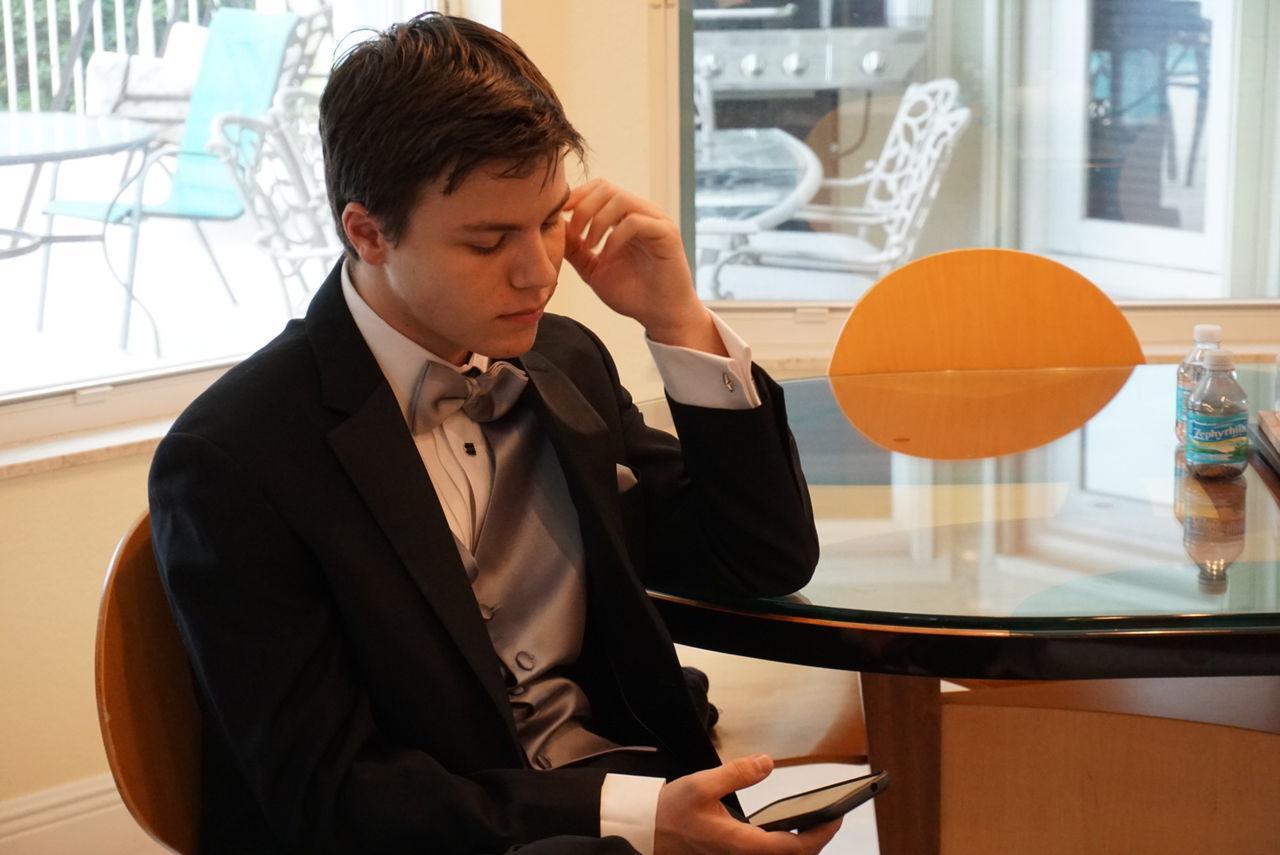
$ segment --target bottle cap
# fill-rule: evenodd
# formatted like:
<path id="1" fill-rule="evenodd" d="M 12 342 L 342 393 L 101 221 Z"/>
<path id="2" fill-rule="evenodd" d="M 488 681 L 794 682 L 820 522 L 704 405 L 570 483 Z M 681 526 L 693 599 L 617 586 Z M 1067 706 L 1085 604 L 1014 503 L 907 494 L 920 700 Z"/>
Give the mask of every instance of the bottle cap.
<path id="1" fill-rule="evenodd" d="M 1228 589 L 1228 580 L 1225 573 L 1219 575 L 1217 574 L 1207 573 L 1202 568 L 1198 576 L 1198 585 L 1199 589 L 1203 594 L 1210 595 L 1221 595 L 1226 593 Z"/>
<path id="2" fill-rule="evenodd" d="M 1196 324 L 1193 329 L 1193 336 L 1196 343 L 1220 343 L 1222 340 L 1222 329 L 1220 325 L 1216 324 Z"/>
<path id="3" fill-rule="evenodd" d="M 1226 370 L 1234 368 L 1234 355 L 1232 351 L 1224 349 L 1210 351 L 1205 354 L 1204 363 L 1205 368 L 1209 370 Z"/>

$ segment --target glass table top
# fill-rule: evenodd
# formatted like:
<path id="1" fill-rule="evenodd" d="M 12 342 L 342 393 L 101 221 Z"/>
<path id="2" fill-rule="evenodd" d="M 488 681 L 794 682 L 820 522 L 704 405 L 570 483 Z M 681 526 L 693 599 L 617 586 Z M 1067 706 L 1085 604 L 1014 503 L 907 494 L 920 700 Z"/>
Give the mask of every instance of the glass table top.
<path id="1" fill-rule="evenodd" d="M 746 220 L 777 209 L 781 211 L 776 219 L 781 219 L 813 195 L 821 178 L 821 165 L 803 143 L 778 128 L 745 128 L 741 129 L 718 129 L 708 134 L 696 134 L 694 155 L 695 171 L 695 204 L 697 220 Z"/>
<path id="2" fill-rule="evenodd" d="M 0 111 L 0 165 L 41 162 L 106 154 L 144 146 L 156 135 L 159 129 L 156 125 L 113 116 L 87 116 L 71 113 L 49 112 L 16 112 Z"/>
<path id="3" fill-rule="evenodd" d="M 956 630 L 998 629 L 1016 633 L 1269 628 L 1280 627 L 1280 508 L 1275 477 L 1251 465 L 1239 479 L 1212 482 L 1185 475 L 1173 430 L 1175 365 L 1148 365 L 1126 368 L 940 372 L 785 381 L 787 408 L 814 505 L 822 556 L 812 582 L 794 596 L 719 605 L 808 619 Z M 1272 407 L 1274 366 L 1242 366 L 1238 372 L 1255 411 Z"/>

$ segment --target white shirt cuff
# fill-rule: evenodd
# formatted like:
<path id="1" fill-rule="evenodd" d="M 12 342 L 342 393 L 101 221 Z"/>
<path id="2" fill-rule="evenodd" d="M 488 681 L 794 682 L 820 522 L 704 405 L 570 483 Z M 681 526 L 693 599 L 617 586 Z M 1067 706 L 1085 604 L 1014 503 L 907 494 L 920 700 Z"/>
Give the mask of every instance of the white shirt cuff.
<path id="1" fill-rule="evenodd" d="M 723 357 L 692 349 L 646 340 L 666 389 L 673 400 L 685 405 L 721 409 L 748 409 L 761 405 L 761 400 L 751 374 L 751 352 L 745 342 L 722 320 L 712 312 L 712 317 L 729 356 Z"/>
<path id="2" fill-rule="evenodd" d="M 600 799 L 600 837 L 618 836 L 623 838 L 642 855 L 653 855 L 657 804 L 660 791 L 666 780 L 660 778 L 608 773 L 603 782 Z"/>

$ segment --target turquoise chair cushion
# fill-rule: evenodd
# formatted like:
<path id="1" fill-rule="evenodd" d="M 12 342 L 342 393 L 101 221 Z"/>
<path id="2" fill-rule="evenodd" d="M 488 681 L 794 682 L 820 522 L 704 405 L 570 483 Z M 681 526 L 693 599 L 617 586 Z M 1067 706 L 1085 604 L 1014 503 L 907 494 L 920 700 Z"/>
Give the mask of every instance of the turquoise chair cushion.
<path id="1" fill-rule="evenodd" d="M 163 202 L 143 205 L 142 217 L 154 216 L 178 218 L 227 220 L 239 217 L 244 209 L 233 178 L 227 166 L 206 151 L 213 118 L 221 112 L 260 117 L 271 107 L 288 43 L 301 19 L 293 13 L 263 13 L 245 9 L 221 8 L 214 14 L 183 129 L 169 196 Z M 55 200 L 44 208 L 46 214 L 113 223 L 124 221 L 134 209 L 134 188 L 128 186 L 113 206 L 110 200 Z"/>

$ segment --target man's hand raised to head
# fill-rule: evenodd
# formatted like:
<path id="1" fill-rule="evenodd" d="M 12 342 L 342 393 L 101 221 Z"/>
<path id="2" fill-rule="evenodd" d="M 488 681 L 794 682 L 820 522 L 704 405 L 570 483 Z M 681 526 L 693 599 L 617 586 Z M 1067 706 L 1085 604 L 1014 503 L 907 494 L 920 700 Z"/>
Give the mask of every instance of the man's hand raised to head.
<path id="1" fill-rule="evenodd" d="M 710 314 L 697 298 L 678 227 L 660 208 L 601 179 L 595 179 L 573 190 L 564 209 L 570 216 L 565 235 L 565 257 L 610 309 L 639 321 L 652 341 L 726 355 Z"/>
<path id="2" fill-rule="evenodd" d="M 829 842 L 841 825 L 840 818 L 796 834 L 783 831 L 768 832 L 733 818 L 719 801 L 723 796 L 760 782 L 769 775 L 773 767 L 772 760 L 765 754 L 733 760 L 721 766 L 676 779 L 663 786 L 658 801 L 655 836 L 655 855 L 802 855 L 815 855 Z"/>

